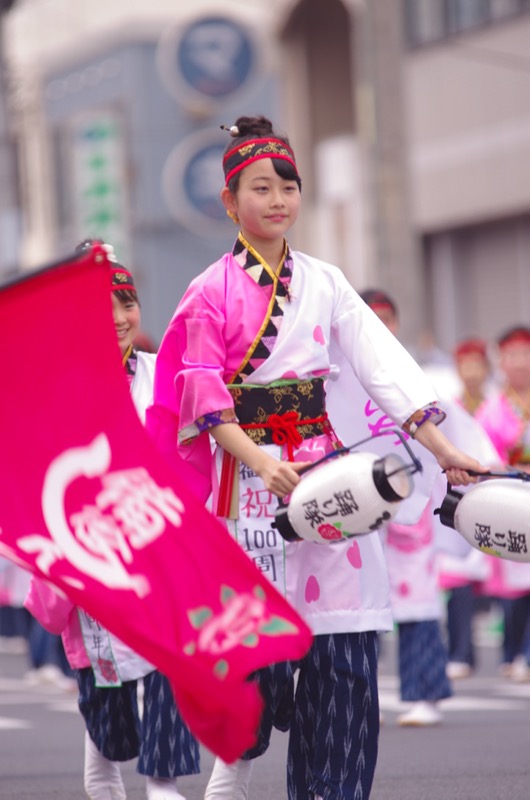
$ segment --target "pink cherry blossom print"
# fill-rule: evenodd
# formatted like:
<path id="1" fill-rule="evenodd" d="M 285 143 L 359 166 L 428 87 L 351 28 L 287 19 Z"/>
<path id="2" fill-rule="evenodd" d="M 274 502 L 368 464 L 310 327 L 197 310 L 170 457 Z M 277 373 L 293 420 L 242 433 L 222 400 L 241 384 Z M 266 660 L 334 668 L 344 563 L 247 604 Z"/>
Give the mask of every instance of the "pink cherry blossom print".
<path id="1" fill-rule="evenodd" d="M 355 541 L 352 546 L 347 550 L 347 555 L 348 560 L 354 569 L 362 569 L 362 559 L 360 550 L 359 545 L 357 541 Z"/>
<path id="2" fill-rule="evenodd" d="M 342 535 L 340 531 L 332 525 L 328 523 L 324 523 L 317 528 L 318 532 L 322 538 L 329 541 L 342 539 Z"/>
<path id="3" fill-rule="evenodd" d="M 289 370 L 291 371 L 287 371 L 282 375 L 282 379 L 287 380 L 295 380 L 299 377 L 295 371 Z"/>
<path id="4" fill-rule="evenodd" d="M 315 602 L 319 599 L 320 595 L 320 587 L 317 579 L 314 575 L 310 575 L 308 579 L 306 584 L 305 591 L 305 599 L 307 603 Z"/>
<path id="5" fill-rule="evenodd" d="M 409 596 L 410 592 L 410 588 L 409 584 L 405 581 L 403 581 L 403 582 L 399 584 L 398 591 L 399 595 L 403 597 Z"/>
<path id="6" fill-rule="evenodd" d="M 320 325 L 318 325 L 314 328 L 313 333 L 313 337 L 314 341 L 318 343 L 318 344 L 325 345 L 325 341 L 324 334 Z"/>

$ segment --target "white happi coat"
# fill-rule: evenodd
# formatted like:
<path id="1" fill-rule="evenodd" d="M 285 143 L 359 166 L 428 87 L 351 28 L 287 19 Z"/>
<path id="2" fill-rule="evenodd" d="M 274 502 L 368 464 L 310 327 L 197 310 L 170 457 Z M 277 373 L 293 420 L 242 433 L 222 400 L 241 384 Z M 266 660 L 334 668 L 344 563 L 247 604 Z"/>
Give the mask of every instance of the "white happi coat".
<path id="1" fill-rule="evenodd" d="M 400 427 L 417 410 L 436 400 L 434 389 L 417 364 L 354 290 L 338 268 L 295 251 L 293 255 L 294 266 L 290 289 L 292 300 L 284 306 L 284 316 L 272 354 L 252 373 L 249 383 L 264 385 L 283 379 L 308 379 L 324 375 L 336 376 L 340 369 L 339 380 L 328 382 L 330 420 L 339 434 L 348 429 L 347 420 L 337 417 L 336 406 L 342 415 L 360 415 L 362 421 L 355 427 L 369 437 L 371 417 L 342 393 L 342 378 L 352 371 L 378 408 Z M 272 526 L 275 503 L 258 478 L 242 465 L 239 478 L 239 520 L 227 520 L 228 527 L 249 555 L 304 617 L 315 634 L 388 630 L 393 625 L 385 560 L 379 534 L 375 532 L 328 545 L 309 542 L 285 543 Z M 330 449 L 328 437 L 319 436 L 304 441 L 295 454 L 295 460 L 316 460 Z M 275 445 L 264 445 L 273 456 L 281 458 L 281 448 Z M 216 460 L 218 476 L 222 454 L 219 447 Z M 334 404 L 334 395 L 346 402 Z"/>

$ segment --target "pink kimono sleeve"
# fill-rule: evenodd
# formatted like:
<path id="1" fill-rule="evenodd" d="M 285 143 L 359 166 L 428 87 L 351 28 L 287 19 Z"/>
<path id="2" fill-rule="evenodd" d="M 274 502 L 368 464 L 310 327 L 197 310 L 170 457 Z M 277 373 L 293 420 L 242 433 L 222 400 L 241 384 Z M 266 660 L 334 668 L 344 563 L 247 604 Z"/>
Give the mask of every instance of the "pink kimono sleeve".
<path id="1" fill-rule="evenodd" d="M 170 463 L 179 458 L 195 473 L 193 477 L 198 496 L 205 499 L 209 495 L 210 481 L 211 449 L 207 431 L 209 427 L 225 422 L 236 421 L 232 398 L 225 384 L 226 360 L 224 293 L 219 281 L 210 273 L 207 280 L 205 273 L 193 282 L 181 301 L 161 343 L 156 362 L 153 405 L 146 411 L 146 429 Z"/>
<path id="2" fill-rule="evenodd" d="M 61 634 L 67 626 L 70 615 L 74 609 L 74 605 L 65 597 L 60 595 L 45 581 L 36 577 L 32 577 L 29 590 L 23 605 L 38 621 L 49 632 L 55 634 Z"/>

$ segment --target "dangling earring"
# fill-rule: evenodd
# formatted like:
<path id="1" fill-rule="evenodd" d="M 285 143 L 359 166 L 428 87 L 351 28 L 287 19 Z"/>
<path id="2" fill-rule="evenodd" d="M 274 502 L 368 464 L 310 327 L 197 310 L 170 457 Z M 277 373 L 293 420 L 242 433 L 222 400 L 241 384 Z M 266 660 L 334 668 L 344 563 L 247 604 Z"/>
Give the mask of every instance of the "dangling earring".
<path id="1" fill-rule="evenodd" d="M 238 225 L 239 224 L 239 220 L 238 216 L 234 211 L 230 210 L 226 210 L 226 213 L 228 217 L 232 220 L 234 224 Z"/>

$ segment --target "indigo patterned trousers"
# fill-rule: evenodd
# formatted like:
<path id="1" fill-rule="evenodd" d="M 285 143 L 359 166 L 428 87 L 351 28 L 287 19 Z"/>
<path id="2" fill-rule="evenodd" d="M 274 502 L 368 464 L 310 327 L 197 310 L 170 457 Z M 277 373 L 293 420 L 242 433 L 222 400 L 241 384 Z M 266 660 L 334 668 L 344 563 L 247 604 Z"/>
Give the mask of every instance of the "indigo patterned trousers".
<path id="1" fill-rule="evenodd" d="M 408 702 L 427 701 L 437 701 L 451 696 L 452 692 L 450 683 L 446 675 L 447 653 L 443 640 L 438 620 L 398 623 L 399 651 L 399 670 L 401 699 Z"/>
<path id="2" fill-rule="evenodd" d="M 76 672 L 79 690 L 79 707 L 89 734 L 99 751 L 109 760 L 124 761 L 138 757 L 137 771 L 141 774 L 157 778 L 175 778 L 182 775 L 196 774 L 200 771 L 199 746 L 182 719 L 175 704 L 169 682 L 160 672 L 154 671 L 144 678 L 144 706 L 142 720 L 139 715 L 136 680 L 125 682 L 121 687 L 103 688 L 95 686 L 92 668 L 84 668 Z"/>
<path id="3" fill-rule="evenodd" d="M 253 758 L 264 753 L 269 744 L 272 727 L 286 728 L 286 712 L 289 707 L 289 692 L 293 690 L 293 675 L 298 670 L 298 679 L 292 705 L 287 768 L 288 800 L 309 800 L 314 794 L 326 800 L 367 800 L 370 795 L 377 758 L 379 727 L 379 711 L 377 681 L 377 636 L 375 632 L 355 633 L 317 635 L 308 654 L 301 661 L 277 664 L 258 673 L 258 681 L 266 703 L 256 747 L 244 755 L 245 759 Z"/>

